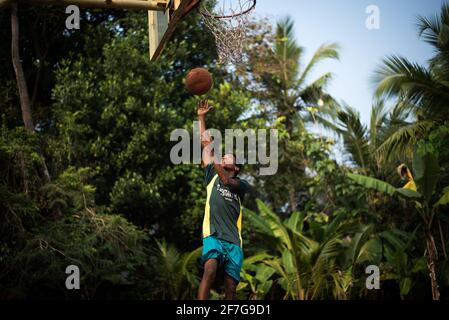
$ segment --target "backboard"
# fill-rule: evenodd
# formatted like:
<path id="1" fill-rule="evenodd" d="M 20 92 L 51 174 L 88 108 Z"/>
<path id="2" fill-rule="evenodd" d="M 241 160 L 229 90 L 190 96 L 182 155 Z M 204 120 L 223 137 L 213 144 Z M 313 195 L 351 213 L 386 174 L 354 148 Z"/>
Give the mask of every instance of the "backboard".
<path id="1" fill-rule="evenodd" d="M 160 10 L 156 11 L 154 10 L 148 11 L 149 50 L 151 62 L 158 59 L 168 42 L 172 36 L 179 21 L 191 11 L 195 6 L 199 4 L 200 0 L 162 0 L 160 1 L 155 1 L 160 5 L 165 5 L 165 10 Z"/>

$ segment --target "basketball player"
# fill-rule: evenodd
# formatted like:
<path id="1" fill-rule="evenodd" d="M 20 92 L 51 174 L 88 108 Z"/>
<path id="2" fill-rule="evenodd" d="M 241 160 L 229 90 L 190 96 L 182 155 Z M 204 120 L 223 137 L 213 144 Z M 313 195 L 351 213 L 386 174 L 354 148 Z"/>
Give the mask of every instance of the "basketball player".
<path id="1" fill-rule="evenodd" d="M 243 262 L 242 239 L 241 235 L 242 223 L 242 200 L 249 187 L 248 182 L 236 176 L 242 167 L 236 164 L 236 157 L 232 154 L 226 154 L 220 159 L 214 159 L 211 138 L 206 134 L 205 116 L 212 108 L 207 101 L 201 101 L 198 106 L 197 113 L 200 124 L 201 141 L 203 149 L 202 165 L 205 173 L 205 183 L 207 187 L 207 197 L 203 222 L 202 237 L 203 245 L 201 263 L 204 268 L 202 279 L 198 291 L 198 300 L 205 300 L 209 298 L 210 290 L 219 269 L 224 271 L 225 300 L 235 300 L 236 288 L 240 278 L 240 272 Z"/>

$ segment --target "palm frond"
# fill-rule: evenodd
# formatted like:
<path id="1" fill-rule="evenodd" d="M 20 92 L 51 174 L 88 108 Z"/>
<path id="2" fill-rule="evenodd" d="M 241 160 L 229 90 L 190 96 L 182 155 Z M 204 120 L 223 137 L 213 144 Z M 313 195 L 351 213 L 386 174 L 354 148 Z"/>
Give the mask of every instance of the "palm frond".
<path id="1" fill-rule="evenodd" d="M 422 37 L 424 41 L 437 48 L 438 48 L 438 40 L 441 26 L 441 22 L 438 16 L 436 16 L 433 18 L 428 18 L 423 16 L 419 16 L 417 24 L 419 37 Z"/>
<path id="2" fill-rule="evenodd" d="M 324 115 L 307 113 L 303 117 L 305 122 L 317 124 L 323 128 L 337 134 L 341 134 L 341 130 L 332 118 Z"/>
<path id="3" fill-rule="evenodd" d="M 294 34 L 294 21 L 289 15 L 278 22 L 276 28 L 276 42 L 274 48 L 274 53 L 279 65 L 279 71 L 280 69 L 279 77 L 286 87 L 297 77 L 299 65 L 299 60 L 303 51 L 302 47 L 298 46 Z"/>
<path id="4" fill-rule="evenodd" d="M 360 255 L 362 246 L 365 244 L 369 237 L 372 232 L 373 227 L 370 225 L 366 225 L 362 227 L 360 231 L 355 234 L 352 238 L 350 245 L 347 251 L 347 259 L 346 264 L 348 265 L 352 265 L 357 262 L 357 260 Z"/>
<path id="5" fill-rule="evenodd" d="M 376 96 L 378 97 L 401 96 L 409 103 L 419 106 L 422 113 L 434 118 L 441 116 L 447 118 L 447 107 L 449 103 L 449 91 L 445 85 L 439 81 L 434 72 L 416 63 L 410 62 L 405 58 L 397 56 L 391 56 L 384 59 L 382 64 L 376 71 L 373 80 L 377 83 Z"/>
<path id="6" fill-rule="evenodd" d="M 447 35 L 449 23 L 449 3 L 446 2 L 442 4 L 440 15 L 436 15 L 431 18 L 424 17 L 422 16 L 418 16 L 417 23 L 419 37 L 422 37 L 424 41 L 428 43 L 438 50 L 448 51 Z"/>
<path id="7" fill-rule="evenodd" d="M 370 121 L 369 134 L 370 148 L 377 148 L 379 141 L 379 136 L 386 122 L 387 116 L 388 114 L 385 107 L 385 100 L 381 99 L 376 100 L 372 107 Z"/>
<path id="8" fill-rule="evenodd" d="M 405 102 L 399 99 L 397 102 L 389 112 L 388 119 L 389 126 L 390 125 L 401 125 L 406 124 L 406 120 L 408 119 L 412 120 L 411 118 L 417 112 L 418 108 L 418 106 Z"/>
<path id="9" fill-rule="evenodd" d="M 407 94 L 407 90 L 414 84 L 432 89 L 431 86 L 433 80 L 430 72 L 420 65 L 412 62 L 403 57 L 393 55 L 384 58 L 381 65 L 377 69 L 373 78 L 374 82 L 377 83 L 376 95 L 377 97 L 399 95 L 402 93 Z"/>
<path id="10" fill-rule="evenodd" d="M 369 143 L 367 135 L 367 128 L 361 122 L 358 112 L 346 104 L 343 110 L 338 113 L 338 117 L 344 142 L 345 147 L 351 156 L 353 161 L 362 168 L 366 169 L 369 162 Z"/>
<path id="11" fill-rule="evenodd" d="M 280 240 L 282 246 L 290 250 L 294 249 L 293 248 L 293 244 L 291 240 L 290 236 L 286 228 L 279 217 L 273 212 L 261 201 L 257 199 L 257 205 L 261 215 L 265 219 L 266 219 L 272 231 L 274 236 Z"/>
<path id="12" fill-rule="evenodd" d="M 327 94 L 324 90 L 327 85 L 333 78 L 333 74 L 329 72 L 322 75 L 311 83 L 306 86 L 302 89 L 298 86 L 299 92 L 299 97 L 303 103 L 307 105 L 312 104 L 317 104 L 320 99 L 322 100 L 323 106 L 333 105 L 334 102 L 332 97 Z"/>
<path id="13" fill-rule="evenodd" d="M 334 257 L 340 254 L 341 250 L 340 249 L 342 234 L 338 233 L 337 233 L 322 244 L 320 248 L 320 252 L 318 256 L 318 259 L 328 259 L 332 257 Z"/>
<path id="14" fill-rule="evenodd" d="M 407 148 L 413 145 L 417 140 L 428 132 L 430 128 L 434 125 L 434 121 L 418 121 L 420 122 L 413 123 L 406 125 L 391 133 L 390 137 L 386 137 L 385 141 L 379 146 L 375 152 L 378 156 L 384 160 L 389 160 L 393 152 L 398 153 L 404 152 Z"/>
<path id="15" fill-rule="evenodd" d="M 307 65 L 302 73 L 301 77 L 299 79 L 298 83 L 301 84 L 305 81 L 311 70 L 320 62 L 327 59 L 334 59 L 339 60 L 340 56 L 339 55 L 340 46 L 336 43 L 330 43 L 328 44 L 324 44 L 319 47 Z"/>

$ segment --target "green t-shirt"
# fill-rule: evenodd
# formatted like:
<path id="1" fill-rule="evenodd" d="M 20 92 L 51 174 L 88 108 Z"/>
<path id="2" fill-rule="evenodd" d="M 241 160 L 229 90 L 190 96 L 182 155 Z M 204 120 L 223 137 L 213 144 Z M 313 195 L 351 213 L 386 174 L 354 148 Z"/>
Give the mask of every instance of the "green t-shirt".
<path id="1" fill-rule="evenodd" d="M 245 194 L 249 188 L 248 181 L 234 177 L 240 181 L 239 187 L 235 189 L 223 185 L 214 168 L 213 162 L 205 168 L 205 183 L 207 187 L 207 197 L 203 222 L 203 238 L 208 236 L 213 235 L 220 239 L 228 241 L 237 245 L 242 246 L 241 229 L 242 231 L 242 202 Z"/>

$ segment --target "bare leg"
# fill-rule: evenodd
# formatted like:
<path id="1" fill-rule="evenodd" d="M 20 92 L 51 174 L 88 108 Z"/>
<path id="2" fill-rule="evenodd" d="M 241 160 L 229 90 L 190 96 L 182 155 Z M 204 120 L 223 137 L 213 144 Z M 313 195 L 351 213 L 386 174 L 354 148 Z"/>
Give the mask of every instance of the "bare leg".
<path id="1" fill-rule="evenodd" d="M 236 293 L 236 289 L 238 282 L 233 278 L 227 274 L 226 273 L 224 277 L 225 295 L 225 300 L 235 300 Z"/>
<path id="2" fill-rule="evenodd" d="M 198 291 L 198 300 L 207 300 L 209 297 L 211 287 L 215 279 L 218 265 L 218 261 L 215 259 L 210 259 L 205 262 L 204 267 L 204 271 L 203 275 Z"/>

